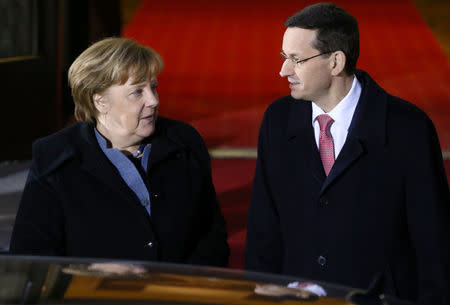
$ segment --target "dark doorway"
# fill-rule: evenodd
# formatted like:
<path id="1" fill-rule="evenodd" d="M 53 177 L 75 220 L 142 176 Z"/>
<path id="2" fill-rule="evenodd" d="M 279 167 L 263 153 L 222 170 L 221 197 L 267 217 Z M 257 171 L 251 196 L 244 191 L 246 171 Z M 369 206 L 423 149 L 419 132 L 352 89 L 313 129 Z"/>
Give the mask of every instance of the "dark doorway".
<path id="1" fill-rule="evenodd" d="M 60 127 L 61 123 L 58 79 L 58 1 L 54 0 L 41 1 L 37 0 L 9 0 L 1 2 L 0 7 L 0 73 L 1 103 L 0 136 L 2 142 L 0 152 L 0 160 L 18 160 L 31 158 L 31 142 L 38 137 L 51 133 Z"/>

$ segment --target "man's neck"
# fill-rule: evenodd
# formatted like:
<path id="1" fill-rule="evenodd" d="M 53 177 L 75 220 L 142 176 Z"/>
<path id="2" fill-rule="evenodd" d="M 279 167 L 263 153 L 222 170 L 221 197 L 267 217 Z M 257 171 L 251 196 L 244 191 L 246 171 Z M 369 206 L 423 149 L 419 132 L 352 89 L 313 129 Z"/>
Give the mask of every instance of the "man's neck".
<path id="1" fill-rule="evenodd" d="M 330 112 L 338 103 L 344 99 L 344 98 L 349 92 L 352 87 L 353 82 L 354 78 L 354 75 L 346 75 L 342 76 L 339 76 L 333 79 L 326 96 L 313 102 L 326 113 Z"/>

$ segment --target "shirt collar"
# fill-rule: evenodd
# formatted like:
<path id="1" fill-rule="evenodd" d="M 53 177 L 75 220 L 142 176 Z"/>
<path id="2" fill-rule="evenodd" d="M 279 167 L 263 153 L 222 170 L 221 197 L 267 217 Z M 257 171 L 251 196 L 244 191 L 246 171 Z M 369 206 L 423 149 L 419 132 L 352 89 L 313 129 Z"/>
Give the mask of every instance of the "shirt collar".
<path id="1" fill-rule="evenodd" d="M 352 120 L 353 115 L 357 105 L 362 89 L 361 84 L 354 75 L 353 83 L 351 88 L 347 94 L 331 111 L 327 113 L 334 121 L 333 125 L 339 125 L 346 130 L 348 130 Z M 318 115 L 325 114 L 325 112 L 313 102 L 312 103 L 312 122 L 313 126 Z"/>
<path id="2" fill-rule="evenodd" d="M 95 135 L 98 143 L 100 147 L 103 151 L 110 150 L 114 150 L 114 148 L 108 148 L 107 142 L 105 138 L 100 134 L 96 127 L 94 127 Z"/>

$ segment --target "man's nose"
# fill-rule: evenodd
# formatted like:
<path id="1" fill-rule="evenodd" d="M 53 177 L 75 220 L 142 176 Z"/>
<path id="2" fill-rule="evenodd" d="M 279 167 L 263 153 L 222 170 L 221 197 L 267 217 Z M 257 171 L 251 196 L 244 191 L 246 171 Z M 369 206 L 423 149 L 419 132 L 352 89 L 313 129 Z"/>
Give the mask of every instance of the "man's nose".
<path id="1" fill-rule="evenodd" d="M 293 70 L 293 65 L 291 61 L 292 60 L 286 59 L 283 63 L 281 69 L 279 73 L 281 77 L 286 77 L 292 74 Z"/>

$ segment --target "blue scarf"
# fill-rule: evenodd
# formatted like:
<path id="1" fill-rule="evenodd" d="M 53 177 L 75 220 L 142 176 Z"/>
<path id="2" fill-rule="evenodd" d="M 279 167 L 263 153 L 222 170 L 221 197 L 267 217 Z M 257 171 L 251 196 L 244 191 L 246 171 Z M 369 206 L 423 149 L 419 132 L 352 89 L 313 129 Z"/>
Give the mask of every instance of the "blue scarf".
<path id="1" fill-rule="evenodd" d="M 140 202 L 146 209 L 149 215 L 151 215 L 150 204 L 150 195 L 146 185 L 144 182 L 143 178 L 131 160 L 124 154 L 116 148 L 108 148 L 106 139 L 100 134 L 95 127 L 95 134 L 100 147 L 106 156 L 117 169 L 121 176 L 128 186 L 135 194 Z M 143 154 L 141 158 L 141 164 L 146 174 L 147 172 L 147 167 L 151 148 L 151 144 L 146 145 L 142 144 L 139 149 Z"/>

